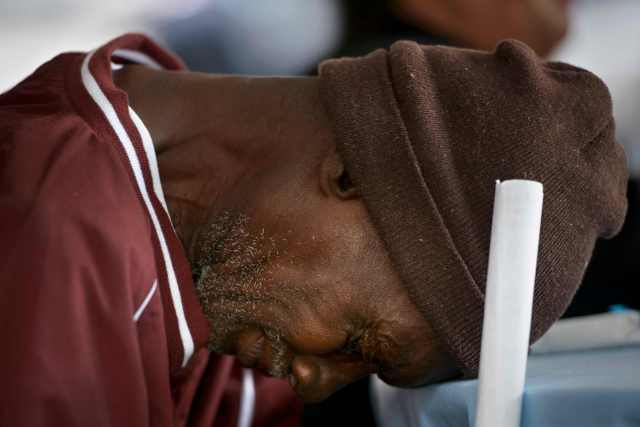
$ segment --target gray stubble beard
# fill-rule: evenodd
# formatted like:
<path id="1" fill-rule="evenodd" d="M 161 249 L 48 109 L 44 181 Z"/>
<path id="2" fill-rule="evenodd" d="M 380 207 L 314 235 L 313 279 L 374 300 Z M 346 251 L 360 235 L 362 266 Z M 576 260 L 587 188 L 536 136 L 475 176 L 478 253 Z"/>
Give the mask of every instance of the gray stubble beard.
<path id="1" fill-rule="evenodd" d="M 198 256 L 194 262 L 193 271 L 196 278 L 196 292 L 210 325 L 211 331 L 208 341 L 208 348 L 215 353 L 227 353 L 235 351 L 229 340 L 243 330 L 256 329 L 263 331 L 272 351 L 272 363 L 268 373 L 273 376 L 282 377 L 288 374 L 290 363 L 287 349 L 280 330 L 271 324 L 266 326 L 255 317 L 259 305 L 277 303 L 266 287 L 267 276 L 266 271 L 271 261 L 279 255 L 275 239 L 265 236 L 264 228 L 256 233 L 249 230 L 250 218 L 244 214 L 230 211 L 225 211 L 209 224 L 200 234 L 196 243 Z"/>

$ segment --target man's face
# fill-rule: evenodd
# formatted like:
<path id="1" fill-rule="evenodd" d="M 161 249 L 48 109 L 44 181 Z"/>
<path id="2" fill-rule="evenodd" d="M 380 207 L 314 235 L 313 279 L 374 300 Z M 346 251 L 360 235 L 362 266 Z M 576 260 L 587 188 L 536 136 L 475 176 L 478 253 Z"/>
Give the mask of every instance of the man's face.
<path id="1" fill-rule="evenodd" d="M 226 209 L 216 213 L 212 221 L 197 234 L 195 255 L 198 292 L 212 327 L 210 346 L 215 352 L 235 354 L 245 366 L 254 367 L 274 376 L 287 377 L 297 392 L 307 401 L 322 400 L 337 389 L 370 373 L 376 373 L 385 381 L 394 385 L 413 386 L 437 380 L 451 374 L 449 364 L 427 323 L 410 300 L 392 267 L 383 245 L 370 222 L 364 205 L 343 173 L 342 163 L 334 153 L 323 158 L 289 163 L 286 158 L 276 163 L 273 170 L 258 176 L 246 175 L 246 182 L 237 182 L 235 195 L 225 201 Z M 293 158 L 305 157 L 303 152 Z"/>

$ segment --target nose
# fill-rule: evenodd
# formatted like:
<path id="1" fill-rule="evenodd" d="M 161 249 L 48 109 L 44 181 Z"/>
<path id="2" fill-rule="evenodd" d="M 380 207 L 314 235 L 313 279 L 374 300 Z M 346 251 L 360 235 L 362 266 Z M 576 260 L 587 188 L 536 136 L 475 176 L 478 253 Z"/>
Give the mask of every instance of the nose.
<path id="1" fill-rule="evenodd" d="M 348 356 L 336 357 L 298 356 L 293 360 L 290 381 L 297 394 L 306 402 L 317 402 L 323 400 L 339 389 L 375 371 L 374 367 L 358 358 Z"/>

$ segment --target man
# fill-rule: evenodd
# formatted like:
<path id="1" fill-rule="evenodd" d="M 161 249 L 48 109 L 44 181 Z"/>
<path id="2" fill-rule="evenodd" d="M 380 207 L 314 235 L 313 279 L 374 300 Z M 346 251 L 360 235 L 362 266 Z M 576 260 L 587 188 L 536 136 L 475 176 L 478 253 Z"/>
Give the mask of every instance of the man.
<path id="1" fill-rule="evenodd" d="M 317 78 L 247 78 L 184 72 L 179 61 L 141 35 L 125 35 L 88 54 L 66 54 L 53 59 L 0 99 L 2 218 L 0 335 L 11 343 L 0 355 L 3 383 L 0 425 L 226 425 L 251 423 L 251 408 L 232 394 L 230 361 L 207 352 L 235 354 L 243 365 L 285 379 L 304 400 L 317 401 L 344 385 L 373 372 L 392 385 L 415 386 L 458 376 L 477 376 L 494 179 L 527 178 L 544 183 L 545 201 L 531 339 L 536 340 L 563 312 L 576 289 L 597 238 L 614 235 L 624 219 L 626 171 L 623 150 L 614 142 L 610 99 L 606 88 L 594 75 L 566 64 L 541 62 L 529 48 L 516 41 L 503 42 L 492 53 L 400 43 L 362 58 L 325 61 Z M 279 382 L 256 383 L 255 424 L 279 423 L 273 408 L 287 401 Z"/>

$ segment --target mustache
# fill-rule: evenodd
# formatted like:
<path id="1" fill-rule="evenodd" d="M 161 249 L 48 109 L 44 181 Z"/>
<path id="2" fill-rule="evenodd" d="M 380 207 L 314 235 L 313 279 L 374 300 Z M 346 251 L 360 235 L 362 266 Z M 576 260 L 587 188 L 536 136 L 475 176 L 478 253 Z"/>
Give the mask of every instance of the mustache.
<path id="1" fill-rule="evenodd" d="M 286 312 L 281 308 L 290 307 L 289 303 L 281 300 L 267 291 L 261 291 L 263 284 L 247 284 L 242 275 L 217 274 L 211 269 L 204 273 L 199 284 L 199 291 L 204 310 L 211 326 L 211 333 L 208 343 L 209 349 L 215 352 L 222 353 L 230 352 L 231 348 L 227 340 L 244 330 L 251 328 L 261 330 L 265 336 L 265 346 L 268 350 L 267 360 L 263 368 L 267 374 L 275 377 L 284 378 L 290 374 L 292 359 L 292 354 L 283 337 L 282 329 L 275 324 L 284 324 L 285 320 L 279 313 Z M 265 312 L 270 314 L 267 322 L 263 317 Z M 230 276 L 236 277 L 230 280 Z"/>
<path id="2" fill-rule="evenodd" d="M 272 376 L 281 378 L 287 377 L 291 371 L 292 355 L 278 331 L 269 328 L 264 331 L 271 348 L 271 359 L 270 364 L 267 369 L 267 373 Z"/>
<path id="3" fill-rule="evenodd" d="M 252 227 L 250 218 L 242 213 L 228 211 L 221 214 L 200 233 L 193 270 L 197 293 L 212 330 L 207 344 L 210 350 L 219 353 L 235 353 L 235 337 L 244 330 L 253 329 L 262 331 L 265 337 L 264 349 L 266 353 L 261 367 L 271 376 L 286 378 L 290 373 L 293 354 L 285 339 L 284 331 L 290 327 L 292 317 L 296 311 L 296 303 L 308 298 L 301 287 L 289 281 L 274 280 L 272 271 L 281 271 L 282 266 L 276 265 L 276 260 L 281 263 L 286 254 L 276 243 L 286 243 L 286 239 L 267 236 L 265 230 Z"/>
<path id="4" fill-rule="evenodd" d="M 243 293 L 231 295 L 223 292 L 220 296 L 215 298 L 208 311 L 207 316 L 211 325 L 211 333 L 208 344 L 211 351 L 222 353 L 233 352 L 226 340 L 247 329 L 256 329 L 262 331 L 265 337 L 264 349 L 268 354 L 262 367 L 268 375 L 283 378 L 288 376 L 291 370 L 292 354 L 284 338 L 280 328 L 274 325 L 276 319 L 270 319 L 269 323 L 256 319 L 256 305 L 260 302 L 272 301 L 272 299 L 249 297 Z"/>

